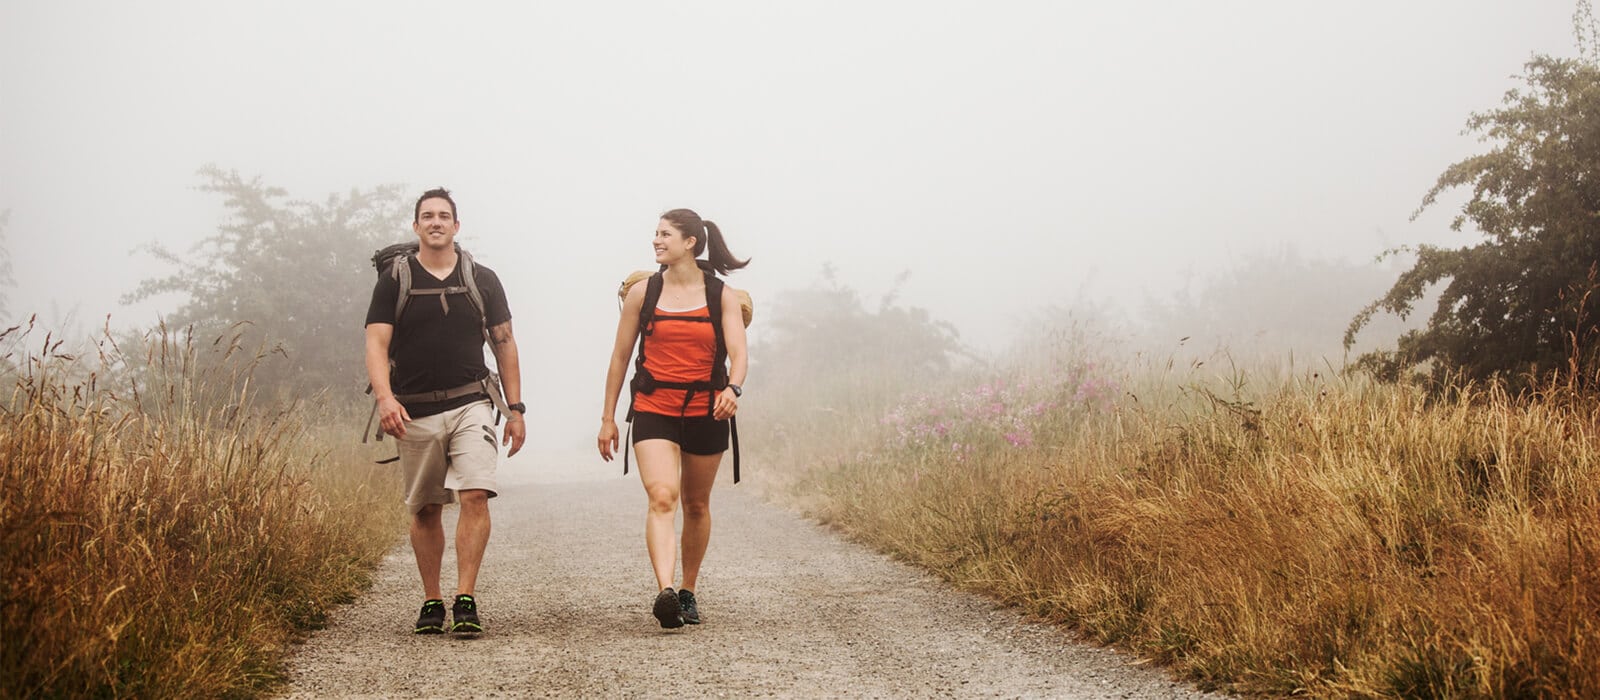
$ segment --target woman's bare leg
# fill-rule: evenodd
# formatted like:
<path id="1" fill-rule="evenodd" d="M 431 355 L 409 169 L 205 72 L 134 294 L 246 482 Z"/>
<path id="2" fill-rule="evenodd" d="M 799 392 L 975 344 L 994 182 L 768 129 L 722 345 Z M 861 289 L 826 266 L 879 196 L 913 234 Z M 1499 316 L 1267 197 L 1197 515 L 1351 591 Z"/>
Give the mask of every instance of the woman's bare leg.
<path id="1" fill-rule="evenodd" d="M 697 583 L 698 573 L 708 546 L 711 529 L 710 497 L 722 455 L 700 455 L 682 454 L 681 499 L 683 510 L 682 554 L 683 570 L 682 589 L 693 591 Z"/>
<path id="2" fill-rule="evenodd" d="M 675 519 L 680 493 L 680 453 L 677 443 L 661 439 L 640 440 L 634 447 L 638 458 L 640 478 L 649 499 L 645 531 L 647 547 L 659 590 L 672 586 L 677 558 Z"/>

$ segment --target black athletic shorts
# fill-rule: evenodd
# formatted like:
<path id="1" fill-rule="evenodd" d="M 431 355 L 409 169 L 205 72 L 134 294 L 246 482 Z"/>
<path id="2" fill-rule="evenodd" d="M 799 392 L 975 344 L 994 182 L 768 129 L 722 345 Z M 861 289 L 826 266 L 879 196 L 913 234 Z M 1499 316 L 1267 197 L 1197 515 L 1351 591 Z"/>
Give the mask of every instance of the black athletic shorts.
<path id="1" fill-rule="evenodd" d="M 631 441 L 635 444 L 643 440 L 656 439 L 666 439 L 678 444 L 683 453 L 698 455 L 713 455 L 725 452 L 729 444 L 729 427 L 726 420 L 716 420 L 709 416 L 680 417 L 644 412 L 636 412 L 631 427 L 632 434 Z"/>

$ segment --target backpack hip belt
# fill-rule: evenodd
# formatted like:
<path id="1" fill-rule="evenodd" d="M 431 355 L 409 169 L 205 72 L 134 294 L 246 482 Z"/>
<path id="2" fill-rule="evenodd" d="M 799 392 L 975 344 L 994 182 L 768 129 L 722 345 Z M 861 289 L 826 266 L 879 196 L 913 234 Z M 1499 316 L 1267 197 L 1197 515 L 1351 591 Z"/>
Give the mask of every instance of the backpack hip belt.
<path id="1" fill-rule="evenodd" d="M 485 377 L 470 383 L 444 390 L 407 394 L 397 394 L 394 398 L 402 404 L 413 403 L 437 402 L 477 394 L 486 394 L 494 405 L 500 416 L 509 416 L 509 408 L 503 397 L 498 375 L 492 372 Z M 364 443 L 366 434 L 373 434 L 374 438 L 381 441 L 384 435 L 381 429 L 373 433 L 372 425 L 376 412 L 377 403 L 375 400 L 363 438 Z M 497 416 L 495 423 L 500 422 Z"/>
<path id="2" fill-rule="evenodd" d="M 394 398 L 402 404 L 415 403 L 440 402 L 473 394 L 485 392 L 482 381 L 476 381 L 471 383 L 444 390 L 406 394 L 397 394 Z"/>

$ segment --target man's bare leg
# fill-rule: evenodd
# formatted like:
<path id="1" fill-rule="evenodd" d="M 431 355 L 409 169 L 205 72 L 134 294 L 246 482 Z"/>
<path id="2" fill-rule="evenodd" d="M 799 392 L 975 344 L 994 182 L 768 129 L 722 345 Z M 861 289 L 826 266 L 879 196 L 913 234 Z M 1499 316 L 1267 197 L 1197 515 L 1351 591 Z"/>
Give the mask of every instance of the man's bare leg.
<path id="1" fill-rule="evenodd" d="M 430 503 L 414 514 L 410 524 L 410 539 L 419 572 L 424 587 L 426 599 L 443 599 L 440 584 L 442 560 L 445 545 L 442 521 L 442 506 Z"/>
<path id="2" fill-rule="evenodd" d="M 475 588 L 476 579 L 484 557 L 491 530 L 487 491 L 474 489 L 458 492 L 460 510 L 456 530 L 456 544 L 458 571 L 457 594 L 473 595 Z M 437 564 L 435 576 L 437 580 Z"/>

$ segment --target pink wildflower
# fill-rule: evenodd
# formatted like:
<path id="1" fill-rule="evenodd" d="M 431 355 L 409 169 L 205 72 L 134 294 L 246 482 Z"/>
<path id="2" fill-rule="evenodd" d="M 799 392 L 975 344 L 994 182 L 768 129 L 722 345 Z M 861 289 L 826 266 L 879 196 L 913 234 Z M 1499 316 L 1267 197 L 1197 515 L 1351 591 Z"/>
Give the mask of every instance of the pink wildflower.
<path id="1" fill-rule="evenodd" d="M 1033 439 L 1031 433 L 1025 429 L 1006 433 L 1003 437 L 1014 447 L 1026 447 L 1033 445 Z"/>

